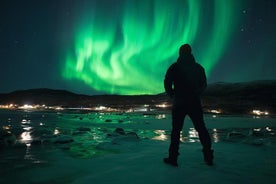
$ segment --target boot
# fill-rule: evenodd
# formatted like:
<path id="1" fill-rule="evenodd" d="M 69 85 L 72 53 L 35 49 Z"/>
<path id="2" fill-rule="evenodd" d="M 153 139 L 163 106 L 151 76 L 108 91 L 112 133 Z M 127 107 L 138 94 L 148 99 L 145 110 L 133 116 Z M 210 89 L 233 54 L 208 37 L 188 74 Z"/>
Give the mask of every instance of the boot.
<path id="1" fill-rule="evenodd" d="M 205 163 L 210 166 L 213 165 L 213 157 L 214 159 L 213 153 L 214 151 L 210 149 L 206 150 L 205 149 L 201 150 L 203 151 L 204 159 Z"/>
<path id="2" fill-rule="evenodd" d="M 167 157 L 169 158 L 165 158 L 163 159 L 164 163 L 168 164 L 175 167 L 178 167 L 177 158 L 173 158 Z"/>

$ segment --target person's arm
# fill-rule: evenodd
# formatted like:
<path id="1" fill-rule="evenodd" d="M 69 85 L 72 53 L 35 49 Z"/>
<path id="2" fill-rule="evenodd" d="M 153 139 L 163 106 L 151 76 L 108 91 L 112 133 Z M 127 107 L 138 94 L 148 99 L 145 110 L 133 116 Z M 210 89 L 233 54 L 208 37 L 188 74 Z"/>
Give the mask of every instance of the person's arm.
<path id="1" fill-rule="evenodd" d="M 173 71 L 174 65 L 171 65 L 167 71 L 165 77 L 164 81 L 164 85 L 165 91 L 168 96 L 172 98 L 174 94 L 173 83 Z"/>
<path id="2" fill-rule="evenodd" d="M 202 66 L 201 68 L 200 76 L 199 81 L 200 79 L 199 84 L 200 82 L 199 87 L 197 91 L 197 94 L 200 95 L 203 93 L 207 86 L 207 80 L 204 68 Z"/>

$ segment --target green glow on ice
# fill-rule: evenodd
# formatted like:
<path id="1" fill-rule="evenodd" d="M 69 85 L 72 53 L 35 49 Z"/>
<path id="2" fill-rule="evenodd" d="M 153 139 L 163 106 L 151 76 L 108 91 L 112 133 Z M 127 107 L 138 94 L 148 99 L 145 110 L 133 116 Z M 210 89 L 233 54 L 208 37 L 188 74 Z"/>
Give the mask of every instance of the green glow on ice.
<path id="1" fill-rule="evenodd" d="M 193 48 L 196 58 L 205 68 L 208 76 L 226 48 L 227 44 L 231 38 L 233 27 L 236 20 L 232 12 L 235 7 L 234 1 L 222 0 L 215 0 L 209 8 L 210 13 L 206 16 L 204 4 L 199 0 L 177 0 L 173 1 L 167 0 L 147 0 L 135 1 L 130 0 L 128 1 L 118 1 L 120 5 L 116 6 L 109 5 L 109 9 L 101 7 L 92 9 L 84 6 L 83 13 L 77 26 L 74 42 L 73 50 L 68 50 L 64 69 L 62 73 L 65 79 L 76 79 L 82 81 L 94 90 L 101 91 L 112 94 L 155 94 L 163 92 L 163 81 L 165 72 L 169 65 L 176 61 L 178 54 L 178 47 L 184 43 L 194 44 L 199 42 L 200 48 Z M 199 36 L 203 40 L 198 40 Z"/>

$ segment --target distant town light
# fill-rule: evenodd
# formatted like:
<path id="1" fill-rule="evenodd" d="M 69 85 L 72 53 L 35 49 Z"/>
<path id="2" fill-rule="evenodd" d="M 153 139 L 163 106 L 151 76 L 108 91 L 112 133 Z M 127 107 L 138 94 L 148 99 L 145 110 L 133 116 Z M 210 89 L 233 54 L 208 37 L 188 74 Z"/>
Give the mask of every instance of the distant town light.
<path id="1" fill-rule="evenodd" d="M 100 107 L 96 107 L 95 110 L 104 110 L 108 108 L 104 106 L 98 106 Z"/>
<path id="2" fill-rule="evenodd" d="M 217 114 L 223 113 L 220 111 L 222 110 L 217 109 L 213 109 L 209 111 L 212 113 Z"/>
<path id="3" fill-rule="evenodd" d="M 166 108 L 168 106 L 165 104 L 157 104 L 156 107 L 162 108 Z"/>
<path id="4" fill-rule="evenodd" d="M 136 108 L 135 107 L 134 112 L 146 112 L 150 111 L 150 109 L 141 107 L 142 108 Z"/>
<path id="5" fill-rule="evenodd" d="M 9 104 L 7 105 L 0 105 L 0 108 L 3 109 L 13 109 L 17 106 L 13 104 Z"/>
<path id="6" fill-rule="evenodd" d="M 33 109 L 34 107 L 34 106 L 26 104 L 24 105 L 19 107 L 19 109 Z"/>
<path id="7" fill-rule="evenodd" d="M 252 114 L 260 116 L 261 115 L 269 115 L 269 112 L 267 111 L 263 111 L 254 109 L 253 111 L 252 109 Z"/>
<path id="8" fill-rule="evenodd" d="M 58 107 L 55 108 L 55 110 L 63 110 L 63 108 L 58 106 Z"/>

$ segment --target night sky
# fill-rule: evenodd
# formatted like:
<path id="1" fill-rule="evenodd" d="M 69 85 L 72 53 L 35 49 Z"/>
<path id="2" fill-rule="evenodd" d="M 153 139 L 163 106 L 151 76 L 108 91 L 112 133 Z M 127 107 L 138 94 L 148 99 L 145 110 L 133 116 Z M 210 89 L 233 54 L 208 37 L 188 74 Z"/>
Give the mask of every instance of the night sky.
<path id="1" fill-rule="evenodd" d="M 192 47 L 195 58 L 206 70 L 208 83 L 219 82 L 243 82 L 255 80 L 267 80 L 276 79 L 276 25 L 276 1 L 272 0 L 154 0 L 46 0 L 42 1 L 32 0 L 4 0 L 0 4 L 0 93 L 7 93 L 17 90 L 39 88 L 63 89 L 82 94 L 155 94 L 163 92 L 163 83 L 164 75 L 168 66 L 177 60 L 178 54 L 178 48 L 184 43 L 189 43 Z"/>

